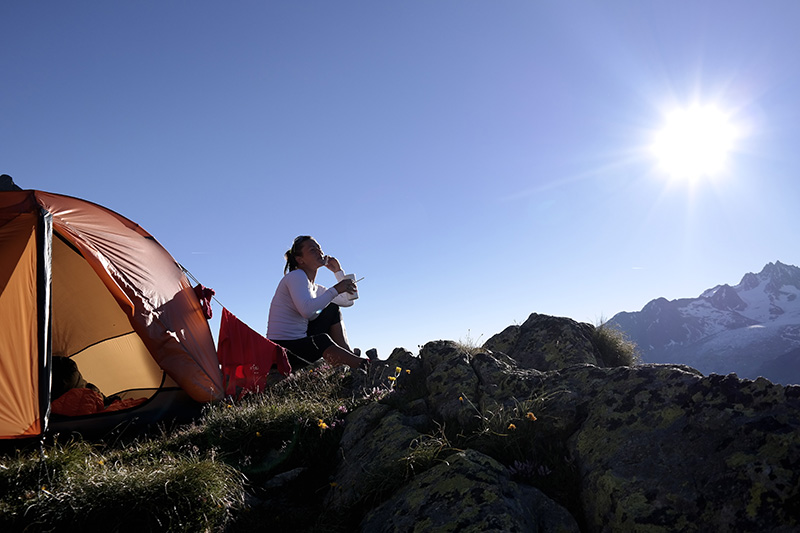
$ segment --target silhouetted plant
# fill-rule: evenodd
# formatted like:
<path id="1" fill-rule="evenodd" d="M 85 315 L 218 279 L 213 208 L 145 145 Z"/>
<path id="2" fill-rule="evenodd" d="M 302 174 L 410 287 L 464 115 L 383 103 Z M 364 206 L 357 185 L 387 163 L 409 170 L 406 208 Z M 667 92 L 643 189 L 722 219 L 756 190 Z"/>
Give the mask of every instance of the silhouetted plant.
<path id="1" fill-rule="evenodd" d="M 632 366 L 641 363 L 641 355 L 637 346 L 626 334 L 617 328 L 609 325 L 606 321 L 595 328 L 592 337 L 592 343 L 599 353 L 603 362 L 607 367 L 628 366 Z"/>

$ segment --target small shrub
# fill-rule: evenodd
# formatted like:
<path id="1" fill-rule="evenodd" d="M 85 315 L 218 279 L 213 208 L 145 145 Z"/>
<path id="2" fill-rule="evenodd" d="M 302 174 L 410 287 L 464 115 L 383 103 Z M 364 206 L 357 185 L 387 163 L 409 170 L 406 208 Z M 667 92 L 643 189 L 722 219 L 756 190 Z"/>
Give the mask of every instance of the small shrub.
<path id="1" fill-rule="evenodd" d="M 636 344 L 628 338 L 626 334 L 617 328 L 610 326 L 607 322 L 601 324 L 595 328 L 592 337 L 592 344 L 599 351 L 602 361 L 607 367 L 628 366 L 632 366 L 641 363 L 641 355 Z"/>

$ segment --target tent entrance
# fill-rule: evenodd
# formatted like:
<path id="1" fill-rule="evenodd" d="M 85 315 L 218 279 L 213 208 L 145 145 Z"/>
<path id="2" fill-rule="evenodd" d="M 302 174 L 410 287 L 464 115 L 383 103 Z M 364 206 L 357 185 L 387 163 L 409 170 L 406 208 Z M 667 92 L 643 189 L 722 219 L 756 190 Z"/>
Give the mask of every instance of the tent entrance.
<path id="1" fill-rule="evenodd" d="M 134 389 L 141 392 L 133 397 L 150 397 L 162 384 L 165 374 L 155 361 L 140 338 L 134 331 L 128 318 L 94 271 L 77 250 L 54 232 L 52 244 L 52 354 L 72 357 L 84 378 L 95 385 L 107 396 Z"/>

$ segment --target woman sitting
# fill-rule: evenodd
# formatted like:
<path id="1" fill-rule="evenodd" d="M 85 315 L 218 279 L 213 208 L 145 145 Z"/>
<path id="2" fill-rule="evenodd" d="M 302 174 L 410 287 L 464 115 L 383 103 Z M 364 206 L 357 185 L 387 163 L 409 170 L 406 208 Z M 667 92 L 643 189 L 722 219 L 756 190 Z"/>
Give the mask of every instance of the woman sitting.
<path id="1" fill-rule="evenodd" d="M 293 368 L 301 368 L 322 358 L 333 366 L 346 365 L 352 368 L 366 368 L 370 359 L 362 358 L 353 353 L 348 343 L 345 328 L 341 317 L 340 306 L 350 306 L 353 302 L 347 296 L 356 292 L 356 282 L 350 279 L 345 279 L 339 263 L 334 257 L 326 256 L 322 251 L 319 244 L 310 236 L 298 236 L 285 255 L 286 261 L 284 276 L 279 283 L 270 305 L 267 332 L 267 338 L 287 349 L 290 362 Z M 338 282 L 330 289 L 314 282 L 318 269 L 324 266 L 334 273 Z"/>

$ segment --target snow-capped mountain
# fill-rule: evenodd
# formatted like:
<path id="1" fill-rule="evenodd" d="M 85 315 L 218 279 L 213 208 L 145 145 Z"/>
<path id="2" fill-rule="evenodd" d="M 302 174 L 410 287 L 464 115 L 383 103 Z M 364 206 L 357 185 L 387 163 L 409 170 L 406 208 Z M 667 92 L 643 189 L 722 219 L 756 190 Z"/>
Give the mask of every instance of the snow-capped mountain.
<path id="1" fill-rule="evenodd" d="M 617 326 L 638 344 L 645 362 L 686 364 L 706 373 L 727 374 L 733 372 L 743 378 L 765 377 L 776 383 L 800 384 L 800 268 L 777 261 L 768 264 L 757 274 L 747 273 L 737 285 L 719 285 L 704 292 L 698 297 L 673 300 L 658 298 L 648 303 L 641 311 L 617 313 L 608 323 Z"/>

